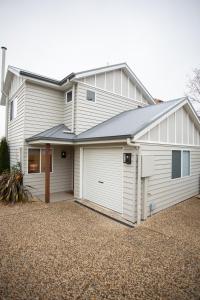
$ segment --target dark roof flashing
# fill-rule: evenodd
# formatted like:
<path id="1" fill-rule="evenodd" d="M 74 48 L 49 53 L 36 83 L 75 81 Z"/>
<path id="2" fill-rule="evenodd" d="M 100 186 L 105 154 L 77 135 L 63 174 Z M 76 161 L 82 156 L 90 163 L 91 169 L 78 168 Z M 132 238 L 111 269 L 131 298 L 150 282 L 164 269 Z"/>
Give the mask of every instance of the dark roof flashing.
<path id="1" fill-rule="evenodd" d="M 25 76 L 36 79 L 46 82 L 51 83 L 56 85 L 61 86 L 68 81 L 70 81 L 75 75 L 75 73 L 72 73 L 67 76 L 63 79 L 59 81 L 60 80 L 57 80 L 50 78 L 40 75 L 29 72 L 28 71 L 20 70 L 20 75 Z"/>

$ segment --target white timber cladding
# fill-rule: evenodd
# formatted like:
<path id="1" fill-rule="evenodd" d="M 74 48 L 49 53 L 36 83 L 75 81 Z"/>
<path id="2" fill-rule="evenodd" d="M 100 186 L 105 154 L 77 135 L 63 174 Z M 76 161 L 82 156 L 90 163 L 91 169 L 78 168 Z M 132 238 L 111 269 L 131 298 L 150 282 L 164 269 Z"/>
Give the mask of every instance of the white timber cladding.
<path id="1" fill-rule="evenodd" d="M 160 123 L 148 131 L 146 134 L 139 138 L 139 141 L 144 141 L 153 143 L 153 142 L 157 143 L 181 145 L 193 145 L 197 146 L 200 145 L 200 135 L 199 131 L 188 113 L 183 106 L 165 119 Z"/>
<path id="2" fill-rule="evenodd" d="M 64 146 L 55 146 L 51 145 L 53 156 L 52 155 L 53 161 L 53 171 L 50 175 L 50 193 L 65 191 L 73 191 L 73 148 Z M 28 149 L 31 146 L 24 146 L 24 163 L 25 161 L 24 170 L 25 170 L 24 183 L 33 187 L 31 191 L 34 195 L 40 195 L 44 194 L 45 190 L 45 173 L 32 173 L 28 174 Z M 66 151 L 66 158 L 61 158 L 61 151 Z M 42 146 L 39 148 L 45 148 Z M 37 148 L 39 147 L 34 147 Z"/>
<path id="3" fill-rule="evenodd" d="M 11 83 L 9 93 L 9 99 L 17 92 L 20 87 L 24 82 L 24 81 L 23 77 L 19 77 L 14 75 L 12 80 Z"/>
<path id="4" fill-rule="evenodd" d="M 10 149 L 10 160 L 11 166 L 15 165 L 16 163 L 20 161 L 20 148 L 23 147 L 24 143 L 24 130 L 25 122 L 24 124 L 25 104 L 25 83 L 20 82 L 22 81 L 15 80 L 15 76 L 11 84 L 12 90 L 11 92 L 10 90 L 10 96 L 8 102 L 8 141 Z M 15 118 L 10 121 L 10 110 L 11 106 L 10 104 L 11 102 L 14 98 L 17 99 L 17 114 Z M 22 163 L 23 165 L 23 160 Z"/>
<path id="5" fill-rule="evenodd" d="M 170 145 L 148 144 L 141 144 L 141 151 L 142 155 L 152 155 L 154 158 L 154 174 L 148 178 L 147 193 L 147 212 L 150 216 L 150 204 L 152 208 L 152 213 L 155 213 L 163 209 L 178 203 L 191 197 L 199 193 L 200 155 L 200 151 L 199 147 L 190 147 Z M 174 179 L 171 178 L 172 172 L 172 150 L 190 150 L 190 176 L 183 177 Z M 144 197 L 143 188 L 142 190 L 142 197 Z"/>
<path id="6" fill-rule="evenodd" d="M 126 74 L 123 69 L 117 69 L 117 70 L 105 72 L 98 74 L 81 78 L 79 81 L 100 89 L 119 95 L 135 100 L 144 104 L 148 104 L 148 100 L 145 97 L 143 93 L 140 89 Z"/>
<path id="7" fill-rule="evenodd" d="M 65 92 L 65 96 L 64 113 L 64 118 L 63 122 L 69 129 L 73 131 L 74 129 L 74 111 L 74 105 L 77 93 L 77 89 L 75 84 L 72 88 L 66 91 Z M 70 91 L 72 91 L 72 101 L 68 102 L 66 100 L 66 93 Z"/>
<path id="8" fill-rule="evenodd" d="M 83 84 L 78 83 L 78 89 L 76 97 L 75 108 L 75 133 L 78 134 L 106 120 L 124 111 L 136 108 L 138 107 L 138 103 L 134 100 L 123 97 L 117 95 L 111 94 L 105 91 L 96 89 L 91 86 L 89 87 Z M 94 102 L 86 100 L 86 93 L 88 89 L 96 92 L 96 96 L 95 94 L 96 101 Z"/>
<path id="9" fill-rule="evenodd" d="M 120 146 L 116 144 L 113 145 L 102 145 L 97 148 L 96 156 L 91 159 L 90 164 L 91 164 L 93 159 L 93 165 L 95 165 L 95 161 L 100 159 L 102 155 L 107 159 L 109 158 L 108 164 L 111 165 L 111 170 L 115 169 L 116 171 L 113 171 L 111 175 L 110 181 L 112 181 L 112 176 L 113 172 L 117 173 L 122 172 L 120 176 L 122 176 L 120 185 L 121 185 L 122 192 L 120 192 L 122 195 L 122 216 L 126 219 L 135 223 L 136 219 L 136 205 L 137 189 L 136 191 L 137 177 L 136 167 L 137 161 L 137 151 L 132 147 L 122 144 Z M 84 159 L 83 165 L 80 169 L 80 147 L 75 145 L 74 164 L 74 198 L 80 198 L 80 185 L 81 177 L 85 186 L 86 191 L 83 190 L 83 194 L 90 195 L 93 184 L 91 187 L 89 181 L 86 187 L 86 176 L 85 172 L 90 172 L 91 168 L 91 165 L 88 171 L 87 169 L 88 167 Z M 129 165 L 123 163 L 123 153 L 132 153 L 132 163 Z M 105 176 L 110 176 L 108 171 L 106 167 L 102 166 Z M 107 189 L 107 198 L 113 197 L 112 189 L 110 189 L 110 193 Z M 91 146 L 83 146 L 83 153 L 92 147 Z M 106 203 L 106 199 L 101 198 L 101 201 Z M 94 170 L 94 176 L 96 176 L 97 171 Z M 83 169 L 83 174 L 80 174 L 81 169 Z M 88 151 L 88 155 L 92 153 Z M 113 156 L 116 159 L 112 159 Z M 116 186 L 116 192 L 118 189 Z M 92 201 L 92 198 L 88 199 Z M 98 204 L 103 205 L 103 203 Z M 93 197 L 93 194 L 90 196 Z M 106 204 L 104 203 L 104 207 Z M 103 197 L 103 191 L 102 194 Z M 102 154 L 101 153 L 102 149 Z"/>
<path id="10" fill-rule="evenodd" d="M 25 139 L 48 129 L 59 124 L 64 123 L 64 103 L 65 101 L 64 92 L 57 91 L 50 88 L 44 87 L 30 83 L 26 83 L 26 91 L 25 114 L 25 128 L 24 126 Z"/>

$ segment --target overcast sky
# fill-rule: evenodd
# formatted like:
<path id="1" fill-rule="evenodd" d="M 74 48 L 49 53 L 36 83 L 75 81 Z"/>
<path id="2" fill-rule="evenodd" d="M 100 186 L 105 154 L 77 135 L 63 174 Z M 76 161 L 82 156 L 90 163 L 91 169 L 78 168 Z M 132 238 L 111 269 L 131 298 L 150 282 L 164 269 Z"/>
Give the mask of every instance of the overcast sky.
<path id="1" fill-rule="evenodd" d="M 200 0 L 87 0 L 78 0 L 74 1 L 62 0 L 16 0 L 0 0 L 0 45 L 8 47 L 6 64 L 13 65 L 38 73 L 58 79 L 62 78 L 69 73 L 116 63 L 127 62 L 132 69 L 154 97 L 166 100 L 177 98 L 184 95 L 187 81 L 193 69 L 200 66 Z M 4 111 L 0 107 L 0 137 L 4 132 Z"/>

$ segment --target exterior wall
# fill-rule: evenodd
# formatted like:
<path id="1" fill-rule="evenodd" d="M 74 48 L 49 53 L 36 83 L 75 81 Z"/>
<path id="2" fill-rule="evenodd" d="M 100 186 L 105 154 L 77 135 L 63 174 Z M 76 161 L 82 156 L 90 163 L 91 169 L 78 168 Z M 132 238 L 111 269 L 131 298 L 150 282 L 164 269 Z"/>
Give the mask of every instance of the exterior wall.
<path id="1" fill-rule="evenodd" d="M 50 88 L 44 87 L 34 84 L 30 83 L 26 83 L 26 91 L 25 114 L 25 122 L 24 135 L 25 139 L 59 124 L 64 123 L 64 93 Z"/>
<path id="2" fill-rule="evenodd" d="M 64 123 L 71 131 L 72 129 L 72 122 L 75 122 L 75 109 L 73 113 L 73 104 L 75 108 L 76 102 L 77 94 L 77 86 L 75 83 L 74 88 L 68 90 L 68 91 L 72 90 L 73 93 L 73 97 L 72 101 L 67 103 L 66 100 L 65 94 L 67 91 L 64 92 Z M 74 104 L 73 102 L 74 100 Z"/>
<path id="3" fill-rule="evenodd" d="M 142 103 L 148 104 L 148 101 L 143 94 L 139 87 L 133 82 L 131 80 L 127 75 L 122 69 L 118 69 L 116 70 L 102 73 L 94 75 L 81 78 L 80 81 L 97 88 L 102 89 L 105 91 L 111 92 L 118 95 L 135 100 Z"/>
<path id="4" fill-rule="evenodd" d="M 137 187 L 137 152 L 133 147 L 125 146 L 124 145 L 123 152 L 124 153 L 131 153 L 132 155 L 132 161 L 130 165 L 126 164 L 123 164 L 123 217 L 128 220 L 134 222 L 136 221 L 136 213 L 137 209 L 136 205 L 137 193 L 136 185 Z"/>
<path id="5" fill-rule="evenodd" d="M 124 111 L 136 108 L 138 107 L 138 103 L 131 99 L 125 98 L 117 95 L 111 94 L 105 91 L 93 88 L 79 82 L 78 87 L 75 109 L 75 115 L 76 113 L 75 122 L 75 133 L 78 134 L 116 115 Z M 86 100 L 86 93 L 87 89 L 96 91 L 96 102 L 93 102 Z"/>
<path id="6" fill-rule="evenodd" d="M 122 162 L 123 166 L 123 217 L 128 220 L 135 222 L 136 220 L 136 195 L 137 197 L 136 190 L 136 150 L 133 148 L 122 144 L 120 145 L 116 145 L 123 148 L 123 153 L 132 153 L 132 163 L 131 165 L 123 164 L 123 157 L 121 157 Z M 76 198 L 80 198 L 80 147 L 76 145 L 75 149 L 74 162 L 74 197 Z M 104 145 L 101 145 L 97 146 L 97 145 L 94 147 L 103 147 L 103 149 L 106 149 L 106 147 L 113 147 L 113 144 L 108 145 L 108 144 Z M 86 146 L 83 148 L 92 147 L 90 146 Z"/>
<path id="7" fill-rule="evenodd" d="M 13 96 L 24 82 L 24 79 L 22 77 L 14 76 L 13 75 L 13 79 L 12 79 L 10 88 L 9 93 L 9 99 Z"/>
<path id="8" fill-rule="evenodd" d="M 10 96 L 8 102 L 8 141 L 10 149 L 10 158 L 11 166 L 15 165 L 20 159 L 20 148 L 23 147 L 24 141 L 24 119 L 25 97 L 25 84 L 13 79 L 13 81 L 11 84 Z M 11 100 L 16 97 L 17 97 L 17 114 L 16 118 L 11 121 L 10 120 L 10 106 Z"/>
<path id="9" fill-rule="evenodd" d="M 199 193 L 200 167 L 200 151 L 199 147 L 176 146 L 152 144 L 142 144 L 142 155 L 153 155 L 155 163 L 155 168 L 153 176 L 149 177 L 148 181 L 147 194 L 147 207 L 148 215 L 151 213 L 149 208 L 150 204 L 154 205 L 152 213 L 155 213 L 161 210 L 178 203 L 191 197 Z M 171 172 L 172 150 L 179 150 L 182 149 L 190 150 L 191 164 L 191 172 L 190 176 L 182 177 L 184 178 L 171 179 Z"/>
<path id="10" fill-rule="evenodd" d="M 194 123 L 191 119 L 185 108 L 182 107 L 177 111 L 164 120 L 159 124 L 139 139 L 140 141 L 157 142 L 174 144 L 183 145 L 200 145 L 200 134 Z"/>
<path id="11" fill-rule="evenodd" d="M 65 191 L 73 191 L 73 147 L 59 146 L 52 146 L 53 154 L 53 172 L 51 173 L 50 186 L 50 193 Z M 33 187 L 34 189 L 30 191 L 35 195 L 40 195 L 44 194 L 45 188 L 45 174 L 43 173 L 28 174 L 28 148 L 26 145 L 24 148 L 24 161 L 25 163 L 24 168 L 25 174 L 24 179 L 24 183 Z M 61 153 L 64 149 L 67 153 L 66 159 L 61 159 Z"/>

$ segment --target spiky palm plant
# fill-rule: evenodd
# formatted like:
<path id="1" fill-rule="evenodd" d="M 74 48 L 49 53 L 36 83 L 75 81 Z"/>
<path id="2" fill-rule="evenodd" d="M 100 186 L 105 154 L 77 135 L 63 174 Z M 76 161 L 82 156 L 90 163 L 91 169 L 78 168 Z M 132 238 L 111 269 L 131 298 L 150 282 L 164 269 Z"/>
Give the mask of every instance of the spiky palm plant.
<path id="1" fill-rule="evenodd" d="M 0 201 L 6 203 L 11 203 L 13 204 L 17 202 L 25 202 L 30 201 L 28 200 L 32 198 L 32 194 L 29 190 L 30 186 L 24 186 L 23 183 L 23 175 L 22 171 L 16 168 L 12 168 L 11 172 L 6 171 L 2 173 L 2 174 L 0 178 Z"/>

